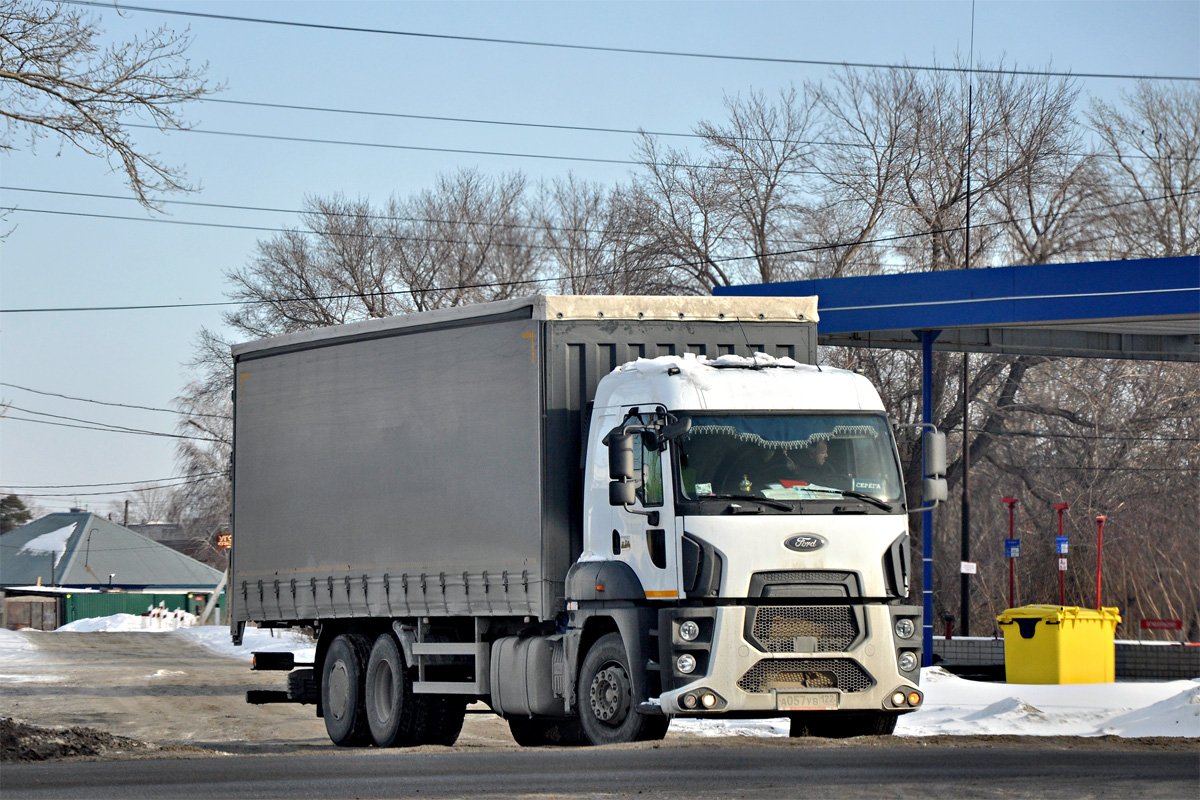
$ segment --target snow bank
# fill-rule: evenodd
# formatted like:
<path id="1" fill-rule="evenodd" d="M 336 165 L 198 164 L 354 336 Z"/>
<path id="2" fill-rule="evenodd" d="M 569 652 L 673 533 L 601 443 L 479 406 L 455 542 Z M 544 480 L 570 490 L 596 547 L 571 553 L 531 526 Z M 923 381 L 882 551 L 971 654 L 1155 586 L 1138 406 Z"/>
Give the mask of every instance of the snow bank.
<path id="1" fill-rule="evenodd" d="M 1094 736 L 1146 737 L 1151 736 L 1200 737 L 1200 680 L 1097 684 L 1049 685 L 1021 685 L 965 680 L 936 667 L 923 669 L 921 687 L 927 697 L 921 710 L 900 717 L 895 734 L 903 736 L 963 735 Z M 710 721 L 679 719 L 672 722 L 672 731 L 705 737 L 734 736 L 787 737 L 789 726 L 787 719 Z"/>
<path id="2" fill-rule="evenodd" d="M 37 662 L 37 647 L 25 636 L 15 631 L 0 628 L 0 664 L 15 664 Z"/>
<path id="3" fill-rule="evenodd" d="M 159 621 L 146 617 L 122 613 L 104 617 L 79 620 L 59 628 L 54 632 L 126 632 L 169 633 L 185 638 L 217 655 L 249 661 L 255 651 L 294 652 L 299 663 L 312 661 L 315 654 L 315 644 L 311 638 L 297 632 L 247 628 L 240 647 L 233 646 L 228 626 L 192 626 L 196 619 L 194 615 L 179 612 L 185 619 L 183 626 L 177 628 L 170 615 Z M 4 631 L 25 646 L 33 648 L 23 637 L 10 631 Z M 5 656 L 7 638 L 0 638 L 0 661 Z"/>
<path id="4" fill-rule="evenodd" d="M 257 629 L 248 627 L 245 631 L 242 645 L 236 648 L 232 643 L 228 626 L 201 626 L 181 629 L 175 633 L 218 655 L 250 661 L 255 651 L 283 652 L 294 652 L 297 662 L 312 662 L 315 656 L 315 642 L 309 637 L 294 631 Z"/>
<path id="5" fill-rule="evenodd" d="M 55 632 L 149 632 L 153 633 L 172 632 L 179 627 L 195 624 L 196 616 L 182 611 L 176 611 L 153 617 L 121 613 L 105 617 L 81 619 L 59 627 Z"/>
<path id="6" fill-rule="evenodd" d="M 965 680 L 937 667 L 923 669 L 921 686 L 927 697 L 920 711 L 901 717 L 895 733 L 907 736 L 989 734 L 1088 736 L 1111 735 L 1128 737 L 1149 736 L 1173 736 L 1200 737 L 1200 681 L 1126 682 L 1099 684 L 1035 685 L 993 683 Z"/>

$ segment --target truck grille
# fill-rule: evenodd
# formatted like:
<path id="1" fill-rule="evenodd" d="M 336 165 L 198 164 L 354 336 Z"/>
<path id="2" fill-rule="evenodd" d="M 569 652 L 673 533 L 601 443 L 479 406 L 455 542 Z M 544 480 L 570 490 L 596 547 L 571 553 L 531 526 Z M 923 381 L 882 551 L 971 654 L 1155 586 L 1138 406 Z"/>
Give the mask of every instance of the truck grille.
<path id="1" fill-rule="evenodd" d="M 796 639 L 802 637 L 817 640 L 810 652 L 844 652 L 859 634 L 858 626 L 849 606 L 826 606 L 765 606 L 756 608 L 751 634 L 754 641 L 764 652 L 785 653 L 802 651 L 807 648 L 798 648 Z"/>
<path id="2" fill-rule="evenodd" d="M 836 689 L 849 693 L 858 692 L 873 686 L 874 680 L 856 661 L 849 659 L 763 659 L 756 664 L 739 679 L 738 686 L 747 693 L 764 693 L 773 689 L 784 690 L 807 689 Z"/>

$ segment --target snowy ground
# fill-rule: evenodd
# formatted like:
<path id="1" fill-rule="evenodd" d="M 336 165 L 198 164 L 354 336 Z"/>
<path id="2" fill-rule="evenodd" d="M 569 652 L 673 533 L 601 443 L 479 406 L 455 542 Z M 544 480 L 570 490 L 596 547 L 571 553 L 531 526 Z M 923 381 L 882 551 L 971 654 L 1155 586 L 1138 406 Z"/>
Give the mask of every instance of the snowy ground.
<path id="1" fill-rule="evenodd" d="M 902 736 L 971 735 L 1092 736 L 1147 737 L 1151 736 L 1200 737 L 1200 680 L 1066 685 L 1020 685 L 963 680 L 939 668 L 923 669 L 921 685 L 927 698 L 921 710 L 901 718 L 896 733 Z M 313 641 L 296 633 L 247 629 L 242 647 L 232 647 L 226 626 L 174 627 L 169 625 L 148 628 L 144 618 L 126 614 L 93 620 L 83 620 L 60 629 L 66 631 L 145 632 L 186 638 L 218 655 L 249 660 L 254 651 L 293 651 L 300 662 L 313 659 Z M 787 720 L 737 721 L 702 721 L 678 719 L 672 723 L 672 732 L 700 736 L 744 736 L 787 737 Z M 19 633 L 0 629 L 0 684 L 6 682 L 5 666 L 38 664 L 37 646 Z M 53 681 L 53 675 L 46 674 L 42 681 Z"/>

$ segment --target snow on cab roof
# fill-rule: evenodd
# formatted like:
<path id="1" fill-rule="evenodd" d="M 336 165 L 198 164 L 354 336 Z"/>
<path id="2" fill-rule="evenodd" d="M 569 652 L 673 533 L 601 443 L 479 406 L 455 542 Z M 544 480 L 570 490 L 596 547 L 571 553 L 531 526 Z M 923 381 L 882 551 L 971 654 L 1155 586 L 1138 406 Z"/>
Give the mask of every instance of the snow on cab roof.
<path id="1" fill-rule="evenodd" d="M 539 320 L 652 320 L 774 322 L 819 322 L 817 297 L 744 297 L 564 295 L 535 295 L 526 297 L 395 316 L 315 329 L 234 345 L 231 350 L 235 357 L 254 352 L 315 342 L 413 327 L 504 315 L 528 309 L 531 318 Z"/>

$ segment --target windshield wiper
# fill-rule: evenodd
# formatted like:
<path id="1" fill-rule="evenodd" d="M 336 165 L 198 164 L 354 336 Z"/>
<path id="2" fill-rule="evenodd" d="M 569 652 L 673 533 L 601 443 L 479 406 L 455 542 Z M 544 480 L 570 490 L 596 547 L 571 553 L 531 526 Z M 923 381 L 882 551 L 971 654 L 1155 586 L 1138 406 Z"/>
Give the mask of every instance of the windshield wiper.
<path id="1" fill-rule="evenodd" d="M 891 511 L 894 506 L 870 494 L 852 490 L 840 490 L 843 496 L 859 499 L 870 503 L 885 511 Z"/>
<path id="2" fill-rule="evenodd" d="M 800 506 L 798 500 L 796 506 L 786 502 L 778 501 L 747 494 L 714 494 L 705 496 L 699 499 L 718 499 L 745 500 L 776 509 L 789 512 L 798 509 Z"/>

